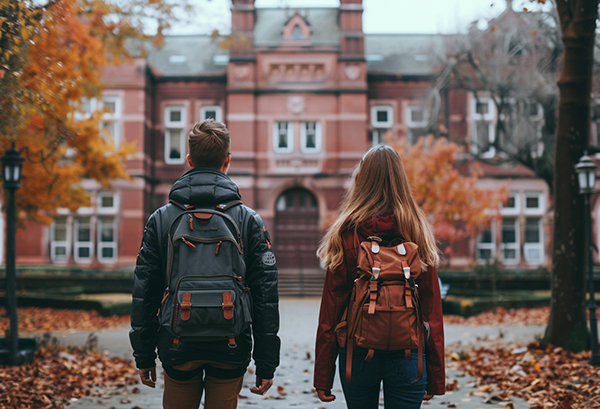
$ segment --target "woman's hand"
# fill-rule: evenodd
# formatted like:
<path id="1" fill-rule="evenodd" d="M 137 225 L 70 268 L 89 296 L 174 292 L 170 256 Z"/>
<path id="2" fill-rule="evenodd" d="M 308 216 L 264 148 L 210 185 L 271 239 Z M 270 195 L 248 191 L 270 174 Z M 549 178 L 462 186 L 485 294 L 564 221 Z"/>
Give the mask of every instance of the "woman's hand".
<path id="1" fill-rule="evenodd" d="M 330 402 L 335 400 L 336 396 L 331 394 L 331 390 L 330 389 L 326 390 L 323 390 L 317 389 L 317 392 L 319 400 L 323 402 Z"/>
<path id="2" fill-rule="evenodd" d="M 433 398 L 434 395 L 425 394 L 424 398 L 423 399 L 423 400 L 428 401 Z"/>

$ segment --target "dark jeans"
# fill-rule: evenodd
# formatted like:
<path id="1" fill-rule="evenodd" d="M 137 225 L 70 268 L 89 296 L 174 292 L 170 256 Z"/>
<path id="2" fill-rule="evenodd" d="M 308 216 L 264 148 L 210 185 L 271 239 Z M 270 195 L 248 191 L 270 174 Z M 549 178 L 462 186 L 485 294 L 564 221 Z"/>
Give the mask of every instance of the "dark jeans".
<path id="1" fill-rule="evenodd" d="M 351 378 L 350 384 L 346 380 L 346 348 L 341 348 L 339 352 L 339 369 L 342 386 L 348 409 L 378 409 L 381 383 L 383 380 L 384 402 L 385 409 L 417 409 L 421 407 L 427 384 L 427 378 L 425 364 L 425 354 L 423 354 L 423 375 L 421 379 L 416 381 L 418 370 L 418 350 L 411 351 L 411 360 L 405 360 L 405 351 L 375 351 L 373 358 L 369 363 L 364 360 L 368 350 L 356 347 L 353 352 Z"/>

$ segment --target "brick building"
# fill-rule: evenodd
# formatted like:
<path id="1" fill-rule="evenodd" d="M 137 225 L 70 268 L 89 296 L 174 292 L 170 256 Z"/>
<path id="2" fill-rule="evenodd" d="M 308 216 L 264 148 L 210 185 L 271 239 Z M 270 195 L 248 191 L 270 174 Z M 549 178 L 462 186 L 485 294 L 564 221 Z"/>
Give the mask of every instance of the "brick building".
<path id="1" fill-rule="evenodd" d="M 186 168 L 186 133 L 195 122 L 209 117 L 225 122 L 231 132 L 233 157 L 230 175 L 239 186 L 244 202 L 258 211 L 271 229 L 281 273 L 321 271 L 315 253 L 325 222 L 335 215 L 351 172 L 369 146 L 382 142 L 384 133 L 413 142 L 424 133 L 429 114 L 423 103 L 430 88 L 434 69 L 433 54 L 444 48 L 444 35 L 373 35 L 362 32 L 362 0 L 341 0 L 339 7 L 303 9 L 255 8 L 253 0 L 232 0 L 232 35 L 226 38 L 210 36 L 167 36 L 163 48 L 150 50 L 147 56 L 127 65 L 108 68 L 104 74 L 106 86 L 101 101 L 90 101 L 90 110 L 100 106 L 111 108 L 103 124 L 118 141 L 136 141 L 140 152 L 125 163 L 132 181 L 114 181 L 111 191 L 103 191 L 92 181 L 82 181 L 93 197 L 94 206 L 71 213 L 59 211 L 52 226 L 30 225 L 18 233 L 18 263 L 123 267 L 133 265 L 146 218 L 156 208 L 166 202 L 171 185 Z M 548 217 L 549 195 L 547 185 L 526 168 L 512 165 L 484 165 L 480 187 L 496 189 L 505 184 L 511 196 L 502 211 L 502 218 L 479 236 L 457 242 L 448 267 L 463 268 L 497 258 L 508 267 L 532 268 L 549 264 L 550 221 Z M 461 89 L 446 93 L 440 120 L 447 127 L 449 138 L 477 150 L 477 139 L 492 138 L 496 110 L 491 102 Z"/>

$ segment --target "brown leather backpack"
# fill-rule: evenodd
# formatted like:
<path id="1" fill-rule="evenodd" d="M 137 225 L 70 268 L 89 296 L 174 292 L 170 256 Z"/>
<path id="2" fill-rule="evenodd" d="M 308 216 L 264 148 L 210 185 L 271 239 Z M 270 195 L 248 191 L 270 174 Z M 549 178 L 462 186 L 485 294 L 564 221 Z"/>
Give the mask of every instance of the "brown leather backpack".
<path id="1" fill-rule="evenodd" d="M 341 321 L 335 328 L 338 342 L 341 347 L 347 346 L 346 378 L 349 383 L 351 379 L 352 353 L 354 345 L 369 349 L 366 360 L 371 361 L 375 350 L 393 351 L 405 350 L 406 359 L 411 359 L 411 349 L 418 349 L 418 379 L 421 379 L 423 371 L 423 345 L 429 331 L 429 326 L 422 314 L 415 280 L 421 275 L 421 264 L 417 251 L 418 246 L 412 242 L 390 243 L 384 246 L 380 237 L 370 237 L 361 243 L 358 249 L 357 268 L 358 277 L 355 281 L 348 307 L 344 313 Z"/>

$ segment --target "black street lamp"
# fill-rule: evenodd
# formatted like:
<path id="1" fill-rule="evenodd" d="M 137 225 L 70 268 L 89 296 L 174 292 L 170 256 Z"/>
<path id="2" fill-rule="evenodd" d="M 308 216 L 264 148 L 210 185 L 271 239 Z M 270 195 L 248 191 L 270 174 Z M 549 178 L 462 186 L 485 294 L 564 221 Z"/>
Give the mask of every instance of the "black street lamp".
<path id="1" fill-rule="evenodd" d="M 586 254 L 587 262 L 589 301 L 588 310 L 589 308 L 590 328 L 591 354 L 590 364 L 597 366 L 600 365 L 600 357 L 598 345 L 598 336 L 594 287 L 593 265 L 592 252 L 594 246 L 593 244 L 591 230 L 591 220 L 590 197 L 595 190 L 596 166 L 585 151 L 584 154 L 576 165 L 574 170 L 578 173 L 578 178 L 580 193 L 584 195 L 584 213 L 585 221 L 584 225 L 587 248 Z"/>
<path id="2" fill-rule="evenodd" d="M 16 150 L 13 144 L 10 149 L 5 150 L 5 155 L 1 158 L 4 187 L 7 197 L 6 215 L 7 223 L 6 231 L 7 235 L 6 240 L 6 271 L 7 289 L 6 293 L 7 303 L 7 309 L 10 319 L 10 324 L 7 341 L 8 351 L 8 356 L 5 363 L 12 365 L 20 365 L 24 360 L 24 356 L 19 351 L 18 325 L 17 310 L 16 283 L 15 246 L 16 218 L 15 194 L 20 185 L 21 169 L 24 158 L 21 156 L 20 151 Z"/>

